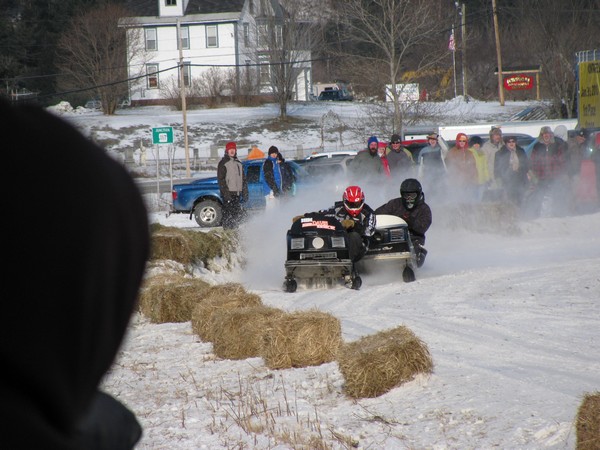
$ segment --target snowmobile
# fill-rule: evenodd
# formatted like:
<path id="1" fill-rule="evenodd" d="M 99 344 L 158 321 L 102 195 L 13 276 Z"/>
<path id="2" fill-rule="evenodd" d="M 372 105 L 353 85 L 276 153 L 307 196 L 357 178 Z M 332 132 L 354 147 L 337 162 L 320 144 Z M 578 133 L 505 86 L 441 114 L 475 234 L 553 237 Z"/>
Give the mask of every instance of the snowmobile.
<path id="1" fill-rule="evenodd" d="M 347 233 L 341 224 L 336 218 L 326 216 L 322 214 L 312 214 L 296 220 L 287 233 L 287 258 L 285 265 L 286 274 L 284 288 L 286 292 L 296 292 L 299 280 L 311 287 L 319 283 L 324 283 L 328 286 L 332 286 L 336 282 L 343 281 L 348 287 L 358 290 L 362 284 L 362 280 L 355 270 L 354 265 L 349 256 Z"/>
<path id="2" fill-rule="evenodd" d="M 416 280 L 415 273 L 416 268 L 419 267 L 414 246 L 411 240 L 407 224 L 402 218 L 392 215 L 385 215 L 379 214 L 376 218 L 376 231 L 369 239 L 369 244 L 368 249 L 364 257 L 357 263 L 360 271 L 364 270 L 368 272 L 374 264 L 380 261 L 392 263 L 399 263 L 402 276 L 404 282 L 412 282 Z"/>
<path id="3" fill-rule="evenodd" d="M 346 232 L 337 219 L 317 214 L 295 220 L 287 235 L 287 259 L 285 263 L 286 274 L 284 288 L 286 292 L 295 292 L 299 281 L 304 282 L 310 287 L 322 280 L 328 287 L 341 280 L 349 287 L 358 290 L 363 283 L 357 269 L 368 271 L 369 266 L 381 261 L 400 263 L 403 280 L 407 282 L 415 281 L 415 271 L 417 263 L 414 247 L 411 241 L 406 222 L 397 216 L 385 215 L 378 215 L 375 233 L 366 242 L 368 248 L 364 257 L 354 265 L 350 259 Z"/>

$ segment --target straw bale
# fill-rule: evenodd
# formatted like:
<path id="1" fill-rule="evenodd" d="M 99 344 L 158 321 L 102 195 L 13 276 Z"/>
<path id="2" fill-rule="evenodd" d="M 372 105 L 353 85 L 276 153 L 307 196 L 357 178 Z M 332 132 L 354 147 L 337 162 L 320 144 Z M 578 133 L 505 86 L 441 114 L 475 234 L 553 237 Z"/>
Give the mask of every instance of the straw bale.
<path id="1" fill-rule="evenodd" d="M 600 450 L 600 390 L 592 394 L 586 394 L 579 408 L 576 423 L 576 431 L 577 439 L 576 450 Z"/>
<path id="2" fill-rule="evenodd" d="M 393 388 L 413 379 L 419 373 L 432 373 L 433 365 L 427 346 L 419 339 L 407 327 L 401 326 L 396 328 L 380 332 L 374 335 L 364 337 L 357 341 L 350 343 L 345 343 L 341 346 L 338 356 L 338 364 L 345 381 L 345 392 L 353 398 L 374 397 L 384 394 Z"/>
<path id="3" fill-rule="evenodd" d="M 202 300 L 204 292 L 211 286 L 203 280 L 169 274 L 164 274 L 144 280 L 144 288 L 140 291 L 139 306 L 139 311 L 153 323 L 184 322 L 191 320 L 193 307 Z"/>
<path id="4" fill-rule="evenodd" d="M 194 260 L 194 250 L 184 232 L 179 229 L 166 228 L 152 234 L 151 247 L 151 259 L 165 259 L 174 260 L 186 264 L 191 264 Z"/>
<path id="5" fill-rule="evenodd" d="M 341 325 L 339 320 L 330 314 L 314 310 L 309 311 L 289 313 L 277 318 L 272 327 L 266 331 L 261 354 L 267 366 L 272 369 L 313 366 L 333 361 L 341 344 Z"/>
<path id="6" fill-rule="evenodd" d="M 228 283 L 226 284 L 213 286 L 204 292 L 202 300 L 193 308 L 191 320 L 193 332 L 197 334 L 204 342 L 212 342 L 214 338 L 211 328 L 212 315 L 215 311 L 236 309 L 246 307 L 258 306 L 262 305 L 261 298 L 257 295 L 252 293 L 248 293 L 241 284 L 235 283 Z"/>
<path id="7" fill-rule="evenodd" d="M 213 312 L 210 325 L 213 338 L 213 352 L 217 357 L 229 359 L 242 359 L 260 356 L 260 352 L 265 332 L 273 326 L 273 321 L 285 313 L 282 310 L 261 305 L 228 310 L 217 310 Z"/>

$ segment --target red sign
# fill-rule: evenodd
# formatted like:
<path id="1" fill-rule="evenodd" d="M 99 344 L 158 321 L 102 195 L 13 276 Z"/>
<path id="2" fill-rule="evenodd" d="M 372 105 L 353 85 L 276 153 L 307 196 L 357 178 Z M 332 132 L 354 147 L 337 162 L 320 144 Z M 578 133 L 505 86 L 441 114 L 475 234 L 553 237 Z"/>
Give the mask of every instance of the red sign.
<path id="1" fill-rule="evenodd" d="M 505 89 L 510 90 L 527 90 L 533 88 L 534 80 L 533 76 L 528 75 L 524 74 L 520 74 L 516 75 L 512 75 L 504 77 L 504 85 Z"/>

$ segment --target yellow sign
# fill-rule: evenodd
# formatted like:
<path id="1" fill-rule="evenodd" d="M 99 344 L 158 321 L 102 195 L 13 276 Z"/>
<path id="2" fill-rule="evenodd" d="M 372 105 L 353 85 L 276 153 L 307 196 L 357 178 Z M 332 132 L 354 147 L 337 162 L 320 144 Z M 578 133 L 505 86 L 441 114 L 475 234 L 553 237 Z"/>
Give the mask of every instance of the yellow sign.
<path id="1" fill-rule="evenodd" d="M 591 128 L 600 127 L 600 61 L 594 61 L 590 62 L 583 62 L 579 63 L 579 127 L 584 128 Z"/>

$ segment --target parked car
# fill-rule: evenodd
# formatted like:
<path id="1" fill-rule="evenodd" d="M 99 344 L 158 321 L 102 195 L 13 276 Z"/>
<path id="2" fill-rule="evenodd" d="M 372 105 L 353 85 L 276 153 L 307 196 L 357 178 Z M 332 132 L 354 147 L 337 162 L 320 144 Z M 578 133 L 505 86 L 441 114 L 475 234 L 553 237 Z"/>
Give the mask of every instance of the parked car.
<path id="1" fill-rule="evenodd" d="M 347 174 L 349 165 L 354 158 L 354 155 L 344 155 L 339 157 L 323 157 L 309 160 L 302 166 L 307 173 L 312 177 L 322 180 L 327 177 L 335 176 L 336 177 L 342 177 Z"/>
<path id="2" fill-rule="evenodd" d="M 172 207 L 170 213 L 189 213 L 190 220 L 193 216 L 200 227 L 215 227 L 221 225 L 222 213 L 222 200 L 216 176 L 195 180 L 189 183 L 172 185 Z M 266 208 L 266 200 L 263 194 L 263 185 L 264 175 L 262 167 L 265 159 L 244 160 L 242 164 L 248 184 L 249 197 L 243 206 L 248 210 L 260 210 Z M 288 161 L 296 176 L 297 189 L 301 191 L 303 184 L 310 182 L 310 176 L 300 165 L 293 161 Z"/>
<path id="3" fill-rule="evenodd" d="M 352 101 L 354 96 L 347 91 L 338 89 L 327 88 L 321 92 L 318 97 L 318 100 L 323 101 Z"/>
<path id="4" fill-rule="evenodd" d="M 102 108 L 102 105 L 100 100 L 98 99 L 91 99 L 87 101 L 84 106 L 87 109 L 98 110 Z"/>
<path id="5" fill-rule="evenodd" d="M 311 160 L 324 158 L 328 159 L 333 158 L 341 158 L 347 156 L 353 156 L 357 154 L 357 151 L 336 151 L 332 152 L 320 152 L 314 153 L 306 157 L 305 160 Z"/>

